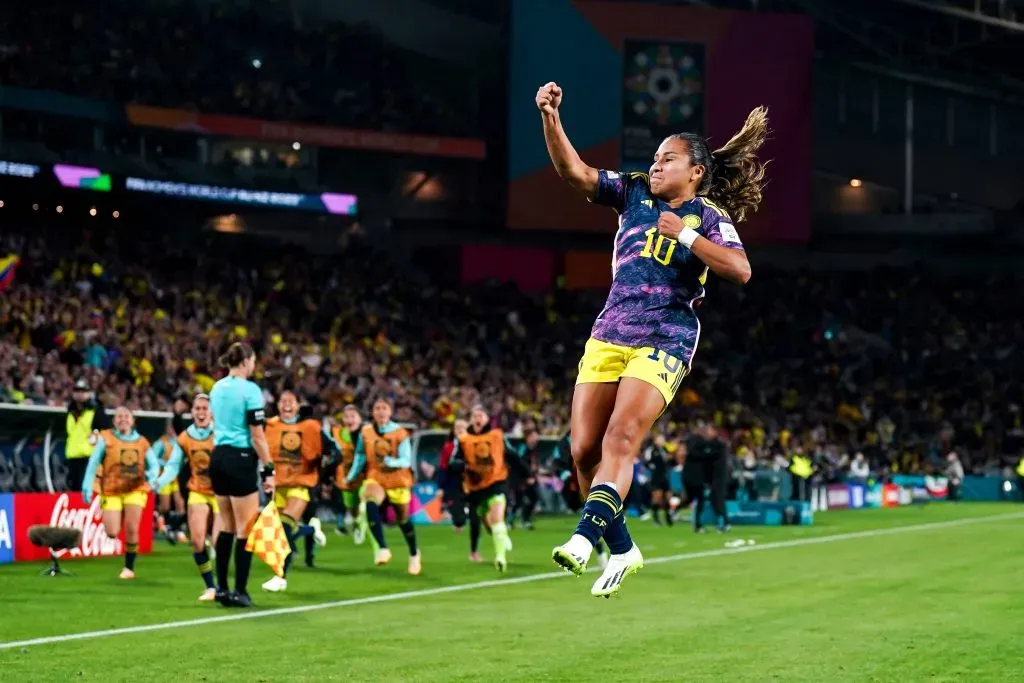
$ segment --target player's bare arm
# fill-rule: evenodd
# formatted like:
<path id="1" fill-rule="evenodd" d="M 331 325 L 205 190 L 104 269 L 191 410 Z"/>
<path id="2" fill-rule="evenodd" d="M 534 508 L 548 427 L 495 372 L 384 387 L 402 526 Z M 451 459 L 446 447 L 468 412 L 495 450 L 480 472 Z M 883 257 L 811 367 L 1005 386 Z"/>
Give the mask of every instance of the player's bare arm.
<path id="1" fill-rule="evenodd" d="M 547 150 L 558 175 L 590 199 L 594 198 L 598 185 L 598 170 L 584 163 L 569 140 L 560 121 L 559 108 L 563 93 L 561 88 L 552 81 L 538 89 L 535 102 L 542 115 L 543 129 Z"/>

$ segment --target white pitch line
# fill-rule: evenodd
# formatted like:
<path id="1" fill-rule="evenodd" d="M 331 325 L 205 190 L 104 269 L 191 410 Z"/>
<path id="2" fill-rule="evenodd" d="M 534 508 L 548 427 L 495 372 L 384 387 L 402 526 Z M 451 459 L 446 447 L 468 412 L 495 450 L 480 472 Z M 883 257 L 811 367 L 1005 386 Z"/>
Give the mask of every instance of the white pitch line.
<path id="1" fill-rule="evenodd" d="M 486 588 L 514 585 L 568 576 L 563 570 L 513 578 L 493 580 L 322 603 L 257 611 L 246 611 L 228 615 L 93 631 L 7 642 L 0 642 L 0 650 L 59 643 L 227 622 L 379 603 Z M 645 559 L 645 565 L 660 564 L 775 549 L 799 547 L 840 541 L 938 529 L 980 523 L 1024 518 L 1024 512 L 1019 512 L 902 526 L 766 543 L 758 545 L 710 550 Z"/>

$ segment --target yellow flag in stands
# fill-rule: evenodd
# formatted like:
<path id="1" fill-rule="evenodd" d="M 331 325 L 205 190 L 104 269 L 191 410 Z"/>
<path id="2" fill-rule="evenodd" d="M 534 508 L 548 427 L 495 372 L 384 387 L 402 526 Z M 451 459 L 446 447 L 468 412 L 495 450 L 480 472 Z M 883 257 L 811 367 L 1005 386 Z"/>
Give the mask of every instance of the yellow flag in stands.
<path id="1" fill-rule="evenodd" d="M 283 576 L 285 560 L 291 550 L 284 529 L 273 501 L 270 501 L 264 508 L 254 522 L 247 539 L 246 550 L 252 552 L 266 563 L 274 572 L 278 576 Z"/>

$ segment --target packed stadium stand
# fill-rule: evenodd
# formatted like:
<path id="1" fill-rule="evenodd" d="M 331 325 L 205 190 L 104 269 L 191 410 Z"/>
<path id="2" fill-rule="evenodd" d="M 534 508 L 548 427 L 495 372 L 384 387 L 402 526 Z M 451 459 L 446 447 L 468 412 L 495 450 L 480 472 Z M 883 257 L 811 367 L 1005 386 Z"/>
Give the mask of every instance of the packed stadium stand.
<path id="1" fill-rule="evenodd" d="M 177 394 L 209 389 L 218 374 L 215 359 L 230 340 L 248 340 L 260 352 L 261 381 L 269 397 L 290 386 L 331 414 L 353 400 L 366 409 L 380 396 L 396 401 L 396 418 L 422 427 L 445 428 L 477 401 L 484 401 L 503 427 L 519 435 L 532 428 L 554 437 L 566 431 L 576 361 L 604 293 L 559 291 L 532 296 L 498 283 L 465 289 L 439 287 L 424 274 L 355 238 L 342 254 L 328 258 L 242 236 L 203 232 L 173 238 L 112 220 L 85 228 L 73 218 L 58 223 L 44 218 L 30 230 L 5 230 L 0 251 L 23 254 L 15 283 L 0 299 L 0 401 L 57 406 L 68 400 L 75 378 L 87 378 L 104 404 L 148 410 L 168 410 Z M 700 312 L 705 330 L 695 368 L 661 426 L 670 439 L 682 440 L 695 419 L 712 419 L 727 429 L 737 447 L 746 446 L 764 460 L 799 447 L 814 451 L 835 468 L 861 450 L 876 470 L 935 468 L 953 447 L 971 470 L 998 467 L 1021 446 L 1024 326 L 1018 316 L 1007 315 L 1024 294 L 1018 278 L 996 275 L 974 280 L 921 268 L 830 273 L 765 269 L 756 271 L 757 285 L 744 290 L 714 282 Z"/>

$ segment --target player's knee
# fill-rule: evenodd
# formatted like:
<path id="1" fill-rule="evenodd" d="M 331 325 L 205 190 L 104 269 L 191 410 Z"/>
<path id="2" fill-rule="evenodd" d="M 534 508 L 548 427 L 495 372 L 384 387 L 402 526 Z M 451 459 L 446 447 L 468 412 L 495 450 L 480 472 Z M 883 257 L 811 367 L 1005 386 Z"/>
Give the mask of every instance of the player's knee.
<path id="1" fill-rule="evenodd" d="M 602 442 L 602 455 L 614 457 L 631 457 L 638 451 L 643 435 L 643 426 L 638 418 L 631 417 L 624 417 L 613 420 L 609 424 Z"/>
<path id="2" fill-rule="evenodd" d="M 572 458 L 578 469 L 587 471 L 595 467 L 599 464 L 601 457 L 600 441 L 596 437 L 575 439 L 571 442 L 570 449 Z"/>

